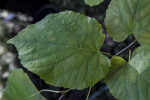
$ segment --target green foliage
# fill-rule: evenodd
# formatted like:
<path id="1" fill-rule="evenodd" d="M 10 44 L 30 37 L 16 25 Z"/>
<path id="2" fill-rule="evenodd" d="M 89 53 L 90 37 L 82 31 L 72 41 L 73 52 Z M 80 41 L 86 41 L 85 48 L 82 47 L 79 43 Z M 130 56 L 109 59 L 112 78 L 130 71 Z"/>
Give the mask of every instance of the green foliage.
<path id="1" fill-rule="evenodd" d="M 3 93 L 3 99 L 6 100 L 47 100 L 41 95 L 40 95 L 38 91 L 34 85 L 30 80 L 28 76 L 20 69 L 16 69 L 18 70 L 14 70 L 10 76 L 8 78 L 8 84 Z"/>
<path id="2" fill-rule="evenodd" d="M 105 0 L 84 0 L 86 4 L 91 5 L 89 6 L 94 6 L 99 4 Z"/>
<path id="3" fill-rule="evenodd" d="M 149 79 L 150 73 L 150 47 L 148 46 L 140 46 L 142 47 L 138 47 L 133 53 L 132 58 L 131 56 L 131 61 L 127 62 L 121 58 L 119 57 L 113 57 L 111 61 L 111 67 L 109 71 L 109 73 L 106 77 L 105 80 L 110 90 L 110 91 L 114 96 L 115 97 L 120 100 L 149 100 L 149 96 L 150 94 L 149 90 L 150 84 L 150 77 Z"/>
<path id="4" fill-rule="evenodd" d="M 40 76 L 46 83 L 56 86 L 61 87 L 73 89 L 84 89 L 95 84 L 99 81 L 104 78 L 110 90 L 114 97 L 120 100 L 149 100 L 149 96 L 150 94 L 149 90 L 150 80 L 149 78 L 150 74 L 150 36 L 149 32 L 150 26 L 150 18 L 148 9 L 150 8 L 148 0 L 112 0 L 107 11 L 107 15 L 105 21 L 106 27 L 109 34 L 114 40 L 119 42 L 125 40 L 128 36 L 133 34 L 138 42 L 143 45 L 135 49 L 131 57 L 129 56 L 129 62 L 125 61 L 123 58 L 116 56 L 103 52 L 103 53 L 113 57 L 111 59 L 111 65 L 108 58 L 102 54 L 99 50 L 102 47 L 105 37 L 102 31 L 101 25 L 93 18 L 87 17 L 78 13 L 71 11 L 65 11 L 57 14 L 53 14 L 49 15 L 41 21 L 35 24 L 29 26 L 18 34 L 16 37 L 8 41 L 8 43 L 14 44 L 18 51 L 21 62 L 24 67 Z M 4 92 L 4 98 L 10 97 L 9 99 L 14 98 L 10 96 L 17 95 L 19 100 L 30 95 L 28 94 L 35 94 L 37 91 L 26 75 L 24 76 L 23 71 L 14 71 L 9 80 L 8 85 Z M 99 4 L 103 0 L 95 0 L 93 1 L 87 0 L 84 1 L 91 6 Z M 15 89 L 21 93 L 20 95 L 14 94 L 16 93 Z M 21 87 L 22 84 L 27 82 L 29 81 L 29 84 L 25 84 L 25 86 Z M 20 79 L 17 84 L 14 84 L 18 78 Z M 30 91 L 32 87 L 36 91 Z M 27 81 L 22 78 L 26 77 L 28 81 Z M 129 44 L 128 49 L 132 46 Z M 25 88 L 30 86 L 30 88 Z M 12 91 L 12 94 L 9 92 Z M 24 92 L 20 91 L 23 90 Z"/>
<path id="5" fill-rule="evenodd" d="M 99 49 L 102 45 L 104 41 L 104 34 L 102 34 L 102 30 L 100 24 L 93 18 L 87 17 L 71 11 L 67 11 L 57 14 L 51 14 L 41 21 L 35 24 L 30 26 L 21 32 L 20 31 L 19 35 L 8 41 L 15 45 L 19 53 L 19 57 L 23 65 L 29 70 L 39 75 L 45 82 L 50 84 L 56 86 L 74 89 L 83 89 L 93 85 L 103 78 L 107 72 L 110 65 L 109 59 L 99 52 Z"/>
<path id="6" fill-rule="evenodd" d="M 149 34 L 150 28 L 150 17 L 148 8 L 149 9 L 150 9 L 149 2 L 150 4 L 149 0 L 112 0 L 107 11 L 105 22 L 107 30 L 110 36 L 111 37 L 116 41 L 120 42 L 126 39 L 128 35 L 134 34 L 134 35 L 137 40 L 141 45 L 146 44 L 150 45 L 150 32 Z"/>

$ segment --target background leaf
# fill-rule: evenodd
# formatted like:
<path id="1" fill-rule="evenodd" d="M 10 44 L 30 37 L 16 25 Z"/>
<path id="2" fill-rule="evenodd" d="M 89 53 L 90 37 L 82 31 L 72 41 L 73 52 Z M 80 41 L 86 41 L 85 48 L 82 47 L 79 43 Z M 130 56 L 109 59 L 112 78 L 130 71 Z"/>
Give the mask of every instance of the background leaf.
<path id="1" fill-rule="evenodd" d="M 19 53 L 19 57 L 23 65 L 28 69 L 33 72 L 37 74 L 48 83 L 52 85 L 62 87 L 74 89 L 83 89 L 93 85 L 103 78 L 107 72 L 110 65 L 109 59 L 99 52 L 99 49 L 102 45 L 104 41 L 104 34 L 102 34 L 102 30 L 100 25 L 94 18 L 90 18 L 71 11 L 66 11 L 58 14 L 51 14 L 41 21 L 33 25 L 28 26 L 26 29 L 21 32 L 14 38 L 8 41 L 9 43 L 13 43 L 16 47 Z"/>
<path id="2" fill-rule="evenodd" d="M 128 64 L 126 61 L 119 57 L 113 57 L 111 61 L 112 65 L 110 70 L 109 71 L 108 75 L 106 76 L 105 80 L 109 88 L 111 93 L 112 93 L 114 97 L 120 100 L 149 100 L 150 98 L 150 77 L 149 79 L 150 73 L 150 47 L 148 46 L 142 46 L 138 48 L 134 51 L 134 52 L 132 56 L 131 60 Z M 117 62 L 119 61 L 120 63 L 118 64 Z M 122 65 L 121 63 L 122 61 Z"/>
<path id="3" fill-rule="evenodd" d="M 39 94 L 37 89 L 36 88 L 30 80 L 28 76 L 20 69 L 16 69 L 18 70 L 14 70 L 10 76 L 8 78 L 8 82 L 7 86 L 4 91 L 3 94 L 3 100 L 46 100 L 43 96 Z M 35 94 L 37 95 L 34 95 Z"/>
<path id="4" fill-rule="evenodd" d="M 150 75 L 150 46 L 148 46 L 144 45 L 144 46 L 139 47 L 136 49 L 135 50 L 133 53 L 130 63 L 133 67 L 134 66 L 135 69 L 148 81 L 149 84 L 150 82 L 150 77 L 149 79 Z"/>
<path id="5" fill-rule="evenodd" d="M 105 0 L 84 0 L 87 5 L 94 6 L 99 4 Z"/>
<path id="6" fill-rule="evenodd" d="M 105 22 L 107 30 L 110 36 L 111 37 L 116 41 L 120 42 L 126 39 L 130 34 L 134 34 L 134 35 L 137 40 L 141 45 L 145 44 L 150 45 L 150 25 L 150 14 L 148 9 L 150 9 L 150 4 L 149 6 L 150 1 L 148 0 L 112 0 L 107 11 Z"/>

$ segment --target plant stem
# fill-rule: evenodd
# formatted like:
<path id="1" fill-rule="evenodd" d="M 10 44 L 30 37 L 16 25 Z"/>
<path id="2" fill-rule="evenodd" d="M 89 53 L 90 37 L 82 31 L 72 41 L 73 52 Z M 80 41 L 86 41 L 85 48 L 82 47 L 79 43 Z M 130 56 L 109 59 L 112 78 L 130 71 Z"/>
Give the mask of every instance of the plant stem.
<path id="1" fill-rule="evenodd" d="M 116 54 L 114 55 L 117 56 L 123 53 L 133 46 L 137 41 L 135 39 L 133 42 L 126 47 Z"/>
<path id="2" fill-rule="evenodd" d="M 88 100 L 91 90 L 92 87 L 90 85 L 89 89 L 88 94 L 86 98 L 86 100 Z"/>
<path id="3" fill-rule="evenodd" d="M 130 62 L 131 58 L 131 50 L 129 50 L 129 61 L 127 62 Z"/>
<path id="4" fill-rule="evenodd" d="M 59 93 L 64 94 L 68 92 L 68 90 L 66 91 L 58 91 L 52 90 L 42 89 L 44 90 L 40 90 L 39 92 L 34 94 L 30 96 L 25 98 L 26 99 L 30 98 L 34 96 L 42 93 L 42 92 L 46 92 Z"/>
<path id="5" fill-rule="evenodd" d="M 62 100 L 62 99 L 65 95 L 64 93 L 63 96 L 62 94 L 58 100 Z"/>
<path id="6" fill-rule="evenodd" d="M 66 92 L 67 91 L 57 91 L 44 89 L 40 91 L 40 93 L 44 92 L 48 92 L 57 93 L 62 93 L 62 94 Z"/>
<path id="7" fill-rule="evenodd" d="M 50 92 L 55 93 L 59 93 L 64 94 L 59 98 L 61 98 L 67 93 L 71 90 L 70 89 L 65 91 L 60 91 L 50 90 L 44 89 L 42 90 L 41 90 L 37 93 L 34 94 L 30 96 L 25 98 L 26 99 L 30 98 L 43 92 Z M 57 99 L 60 100 L 62 99 Z"/>
<path id="8" fill-rule="evenodd" d="M 108 88 L 109 87 L 105 86 L 101 88 L 94 93 L 93 92 L 89 99 L 90 100 L 94 100 L 99 96 L 101 96 L 103 92 L 108 90 Z"/>
<path id="9" fill-rule="evenodd" d="M 63 97 L 70 91 L 72 90 L 69 89 L 63 93 L 62 94 L 59 98 L 58 100 L 62 100 Z"/>

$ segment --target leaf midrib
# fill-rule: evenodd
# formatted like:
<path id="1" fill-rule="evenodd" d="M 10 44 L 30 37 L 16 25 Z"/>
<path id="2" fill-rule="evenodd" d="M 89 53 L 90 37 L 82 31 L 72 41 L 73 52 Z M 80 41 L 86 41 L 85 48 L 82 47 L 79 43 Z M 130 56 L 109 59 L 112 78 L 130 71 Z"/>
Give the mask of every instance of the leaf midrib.
<path id="1" fill-rule="evenodd" d="M 12 44 L 16 42 L 22 43 L 21 42 L 25 43 L 34 44 L 42 44 L 46 45 L 57 46 L 63 48 L 77 49 L 81 49 L 93 52 L 99 52 L 99 50 L 95 50 L 84 48 L 79 47 L 65 46 L 54 44 L 53 44 L 42 42 L 28 41 L 16 41 L 10 40 L 12 41 L 8 41 L 8 43 L 12 43 Z"/>

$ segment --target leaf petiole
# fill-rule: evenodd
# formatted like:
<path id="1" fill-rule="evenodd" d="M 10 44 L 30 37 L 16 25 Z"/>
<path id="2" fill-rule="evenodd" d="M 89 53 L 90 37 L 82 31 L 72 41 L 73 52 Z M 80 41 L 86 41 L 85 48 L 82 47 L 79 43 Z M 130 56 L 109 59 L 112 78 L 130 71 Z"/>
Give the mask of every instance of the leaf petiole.
<path id="1" fill-rule="evenodd" d="M 71 89 L 64 91 L 58 91 L 52 90 L 44 89 L 42 90 L 41 90 L 38 92 L 30 96 L 25 98 L 26 99 L 30 98 L 34 96 L 42 93 L 43 92 L 48 92 L 56 93 L 60 94 L 58 93 L 64 94 L 68 93 L 70 90 Z"/>
<path id="2" fill-rule="evenodd" d="M 86 100 L 88 100 L 91 90 L 92 86 L 90 86 L 89 89 L 88 94 L 86 98 Z"/>

